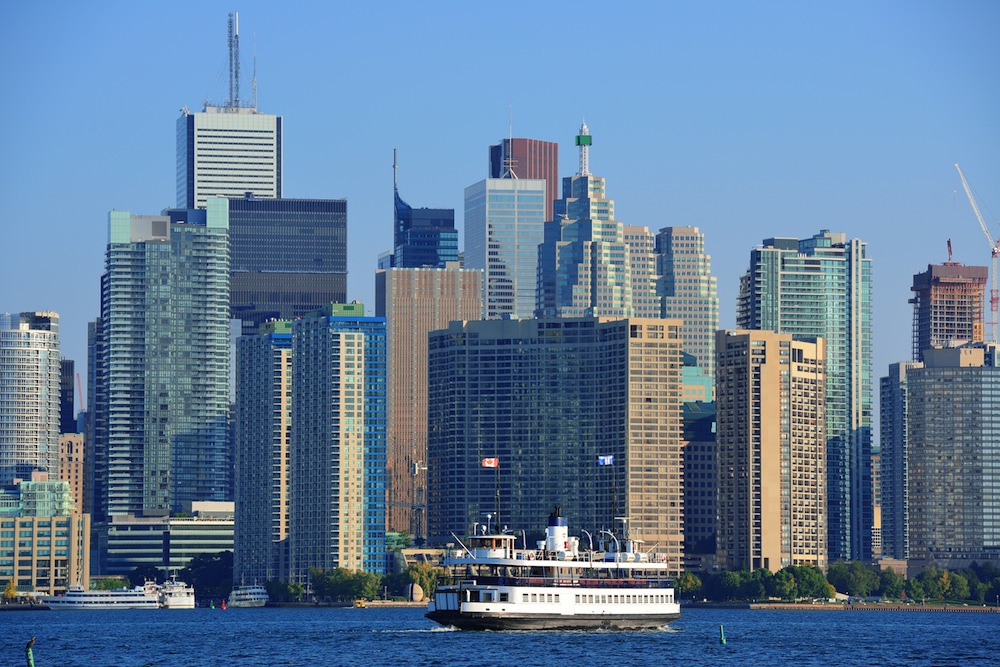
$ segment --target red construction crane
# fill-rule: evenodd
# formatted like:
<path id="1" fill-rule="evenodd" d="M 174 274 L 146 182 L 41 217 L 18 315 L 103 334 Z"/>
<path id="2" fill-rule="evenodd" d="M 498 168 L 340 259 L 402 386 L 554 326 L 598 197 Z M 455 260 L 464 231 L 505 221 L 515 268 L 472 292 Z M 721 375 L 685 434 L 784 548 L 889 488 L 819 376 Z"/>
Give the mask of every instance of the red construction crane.
<path id="1" fill-rule="evenodd" d="M 997 271 L 998 263 L 997 259 L 1000 252 L 1000 239 L 994 240 L 990 233 L 977 204 L 970 187 L 959 165 L 956 162 L 955 167 L 960 177 L 964 189 L 980 226 L 990 245 L 992 256 L 991 273 L 990 314 L 990 321 L 984 323 L 990 327 L 987 342 L 997 343 L 997 338 L 998 304 L 1000 304 L 1000 296 L 998 296 L 998 278 Z"/>

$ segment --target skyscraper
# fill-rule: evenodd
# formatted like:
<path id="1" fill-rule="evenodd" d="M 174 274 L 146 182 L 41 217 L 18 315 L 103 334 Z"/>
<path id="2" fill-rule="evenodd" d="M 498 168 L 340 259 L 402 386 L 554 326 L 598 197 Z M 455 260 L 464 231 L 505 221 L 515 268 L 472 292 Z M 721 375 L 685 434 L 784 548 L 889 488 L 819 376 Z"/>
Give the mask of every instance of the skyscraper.
<path id="1" fill-rule="evenodd" d="M 390 530 L 407 533 L 416 537 L 426 537 L 428 399 L 427 394 L 428 335 L 430 331 L 447 328 L 451 321 L 476 320 L 482 316 L 482 271 L 460 269 L 456 263 L 450 268 L 392 269 L 376 272 L 376 317 L 385 317 L 387 326 L 388 382 L 388 462 L 387 471 L 388 525 Z"/>
<path id="2" fill-rule="evenodd" d="M 289 320 L 264 323 L 258 335 L 244 335 L 237 340 L 236 409 L 234 455 L 235 492 L 234 583 L 261 584 L 270 580 L 287 580 L 287 554 L 292 396 L 292 325 Z"/>
<path id="3" fill-rule="evenodd" d="M 871 264 L 865 243 L 857 239 L 847 240 L 845 234 L 823 230 L 809 239 L 779 238 L 765 239 L 762 246 L 752 251 L 748 271 L 741 276 L 737 318 L 738 328 L 791 334 L 794 340 L 809 341 L 821 336 L 826 342 L 827 373 L 826 378 L 827 466 L 830 560 L 870 558 L 873 515 L 873 489 L 871 475 L 871 375 L 872 353 L 871 320 L 872 297 Z"/>
<path id="4" fill-rule="evenodd" d="M 563 197 L 554 203 L 555 219 L 545 223 L 544 239 L 538 250 L 538 272 L 535 313 L 537 317 L 617 316 L 624 317 L 661 317 L 661 304 L 656 292 L 655 260 L 653 256 L 654 238 L 647 228 L 626 226 L 615 220 L 614 201 L 605 197 L 605 179 L 590 174 L 588 167 L 591 138 L 585 123 L 576 139 L 580 149 L 580 170 L 576 176 L 565 178 L 563 182 Z"/>
<path id="5" fill-rule="evenodd" d="M 205 105 L 203 112 L 191 112 L 185 107 L 177 121 L 177 209 L 205 208 L 208 197 L 244 197 L 248 192 L 259 198 L 280 198 L 282 194 L 282 120 L 280 116 L 261 113 L 254 107 L 245 107 L 228 104 L 224 106 Z"/>
<path id="6" fill-rule="evenodd" d="M 662 298 L 662 317 L 683 320 L 681 333 L 685 352 L 696 356 L 696 364 L 710 381 L 714 383 L 715 353 L 715 333 L 719 327 L 719 306 L 715 276 L 711 275 L 711 258 L 704 250 L 704 236 L 697 227 L 664 227 L 656 234 L 655 254 L 657 263 L 655 271 L 660 277 L 660 284 L 657 290 Z"/>
<path id="7" fill-rule="evenodd" d="M 328 304 L 345 302 L 347 289 L 347 201 L 343 199 L 261 199 L 254 196 L 241 196 L 229 200 L 229 217 L 231 270 L 231 317 L 241 320 L 243 334 L 255 333 L 258 325 L 272 319 L 294 319 Z"/>
<path id="8" fill-rule="evenodd" d="M 386 331 L 384 318 L 365 317 L 362 304 L 334 304 L 311 316 L 295 320 L 292 329 L 293 362 L 292 403 L 292 424 L 289 527 L 290 575 L 293 581 L 307 582 L 309 567 L 327 570 L 338 567 L 380 573 L 385 571 L 386 359 Z"/>
<path id="9" fill-rule="evenodd" d="M 553 202 L 559 190 L 558 169 L 558 143 L 524 138 L 509 138 L 489 147 L 489 159 L 490 165 L 489 178 L 541 179 L 546 181 L 546 196 L 545 221 L 553 220 Z"/>
<path id="10" fill-rule="evenodd" d="M 896 559 L 909 559 L 908 518 L 909 495 L 908 482 L 908 461 L 907 376 L 910 371 L 923 366 L 922 362 L 901 362 L 890 364 L 888 374 L 880 379 L 880 443 L 882 551 L 883 556 Z"/>
<path id="11" fill-rule="evenodd" d="M 55 312 L 0 313 L 0 420 L 0 485 L 11 485 L 15 478 L 29 480 L 33 471 L 47 472 L 52 481 L 58 480 L 60 421 L 60 381 L 61 373 L 60 354 L 59 317 Z"/>
<path id="12" fill-rule="evenodd" d="M 907 371 L 907 481 L 909 558 L 954 571 L 967 569 L 971 562 L 1000 564 L 1000 483 L 1000 439 L 994 416 L 1000 413 L 1000 359 L 996 345 L 979 343 L 956 348 L 924 350 L 924 368 L 912 368 Z"/>
<path id="13" fill-rule="evenodd" d="M 393 248 L 388 265 L 378 268 L 443 268 L 450 262 L 457 262 L 459 258 L 458 247 L 458 232 L 454 224 L 454 209 L 413 208 L 400 197 L 396 180 L 397 162 L 394 150 L 394 239 Z"/>
<path id="14" fill-rule="evenodd" d="M 428 374 L 429 474 L 428 529 L 431 542 L 447 542 L 499 511 L 499 526 L 534 526 L 556 506 L 576 524 L 593 530 L 619 528 L 615 517 L 627 517 L 631 534 L 665 553 L 674 571 L 680 571 L 684 536 L 680 424 L 680 322 L 660 319 L 554 318 L 546 319 L 452 322 L 447 329 L 430 333 Z M 482 459 L 499 459 L 499 468 L 481 468 Z"/>
<path id="15" fill-rule="evenodd" d="M 538 246 L 543 239 L 546 193 L 545 181 L 537 179 L 487 178 L 465 189 L 465 239 L 464 268 L 483 271 L 483 314 L 487 319 L 512 318 L 530 318 L 534 312 L 538 262 Z"/>
<path id="16" fill-rule="evenodd" d="M 984 294 L 988 271 L 986 266 L 964 266 L 958 263 L 950 262 L 940 265 L 928 265 L 927 271 L 914 275 L 911 289 L 915 296 L 909 301 L 914 305 L 913 324 L 912 359 L 920 362 L 923 358 L 923 351 L 932 347 L 946 347 L 957 343 L 980 342 L 984 341 L 983 316 Z"/>
<path id="17" fill-rule="evenodd" d="M 720 564 L 729 569 L 768 569 L 774 572 L 791 565 L 812 565 L 825 570 L 827 563 L 826 498 L 825 367 L 825 342 L 821 339 L 811 342 L 793 341 L 792 336 L 767 331 L 718 331 L 717 336 L 717 421 L 718 507 L 717 555 Z"/>
<path id="18" fill-rule="evenodd" d="M 184 510 L 185 504 L 196 500 L 225 501 L 230 487 L 228 420 L 229 404 L 229 306 L 228 199 L 208 199 L 207 210 L 169 210 L 158 216 L 131 215 L 126 211 L 111 211 L 105 273 L 102 277 L 100 330 L 94 336 L 95 448 L 95 513 L 97 522 L 116 514 L 165 514 Z"/>

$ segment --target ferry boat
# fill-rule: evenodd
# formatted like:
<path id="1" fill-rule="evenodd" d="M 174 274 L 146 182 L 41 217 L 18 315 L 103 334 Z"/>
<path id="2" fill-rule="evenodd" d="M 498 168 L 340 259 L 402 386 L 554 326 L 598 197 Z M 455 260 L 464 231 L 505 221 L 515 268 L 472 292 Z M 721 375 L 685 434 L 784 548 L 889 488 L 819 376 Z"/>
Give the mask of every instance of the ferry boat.
<path id="1" fill-rule="evenodd" d="M 662 628 L 680 617 L 680 608 L 674 596 L 673 580 L 667 575 L 668 564 L 642 550 L 642 541 L 625 538 L 622 542 L 611 531 L 602 531 L 602 537 L 607 535 L 608 549 L 580 549 L 579 538 L 568 536 L 568 524 L 557 508 L 549 518 L 545 541 L 538 541 L 537 549 L 516 549 L 516 536 L 506 533 L 491 534 L 473 535 L 468 538 L 469 544 L 446 555 L 444 564 L 450 571 L 451 583 L 439 586 L 429 604 L 426 616 L 437 623 L 465 630 L 584 630 L 588 629 L 633 630 Z"/>
<path id="2" fill-rule="evenodd" d="M 242 585 L 233 589 L 229 597 L 228 606 L 233 608 L 262 607 L 270 600 L 265 587 L 258 585 Z"/>
<path id="3" fill-rule="evenodd" d="M 158 591 L 158 586 L 153 582 L 147 582 L 145 586 L 140 586 L 130 589 L 108 590 L 85 590 L 82 586 L 76 585 L 70 586 L 64 595 L 39 597 L 40 601 L 52 610 L 115 609 L 157 609 L 160 605 Z"/>
<path id="4" fill-rule="evenodd" d="M 195 609 L 195 591 L 193 587 L 174 577 L 168 580 L 159 588 L 158 595 L 159 603 L 162 608 L 173 609 Z"/>

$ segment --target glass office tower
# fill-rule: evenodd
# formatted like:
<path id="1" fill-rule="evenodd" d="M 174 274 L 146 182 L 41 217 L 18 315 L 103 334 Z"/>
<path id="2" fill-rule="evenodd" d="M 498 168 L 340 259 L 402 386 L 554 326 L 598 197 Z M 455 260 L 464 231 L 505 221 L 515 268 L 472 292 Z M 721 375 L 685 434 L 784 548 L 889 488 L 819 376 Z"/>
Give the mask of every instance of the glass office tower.
<path id="1" fill-rule="evenodd" d="M 872 272 L 866 244 L 858 239 L 847 240 L 846 235 L 823 230 L 809 239 L 771 238 L 751 252 L 749 270 L 741 276 L 737 318 L 738 328 L 791 334 L 794 340 L 808 341 L 823 337 L 827 344 L 826 407 L 830 560 L 870 558 L 874 503 L 871 464 Z"/>

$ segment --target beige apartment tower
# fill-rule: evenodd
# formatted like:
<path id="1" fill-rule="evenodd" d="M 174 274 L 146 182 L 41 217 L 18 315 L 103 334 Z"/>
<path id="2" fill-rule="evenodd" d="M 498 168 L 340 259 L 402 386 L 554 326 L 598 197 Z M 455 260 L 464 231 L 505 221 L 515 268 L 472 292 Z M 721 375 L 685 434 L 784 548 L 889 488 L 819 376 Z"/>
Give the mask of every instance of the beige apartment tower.
<path id="1" fill-rule="evenodd" d="M 720 565 L 728 569 L 766 569 L 775 572 L 790 565 L 813 565 L 825 570 L 827 563 L 826 435 L 825 420 L 826 345 L 822 338 L 813 342 L 793 341 L 791 335 L 763 331 L 725 330 L 716 333 L 716 370 L 719 523 L 717 534 L 717 555 Z"/>
<path id="2" fill-rule="evenodd" d="M 427 366 L 428 334 L 432 331 L 447 328 L 451 321 L 478 320 L 482 315 L 482 271 L 462 270 L 456 262 L 445 268 L 395 268 L 376 272 L 376 317 L 386 317 L 388 369 L 388 425 L 387 462 L 388 530 L 426 538 L 427 446 Z"/>

